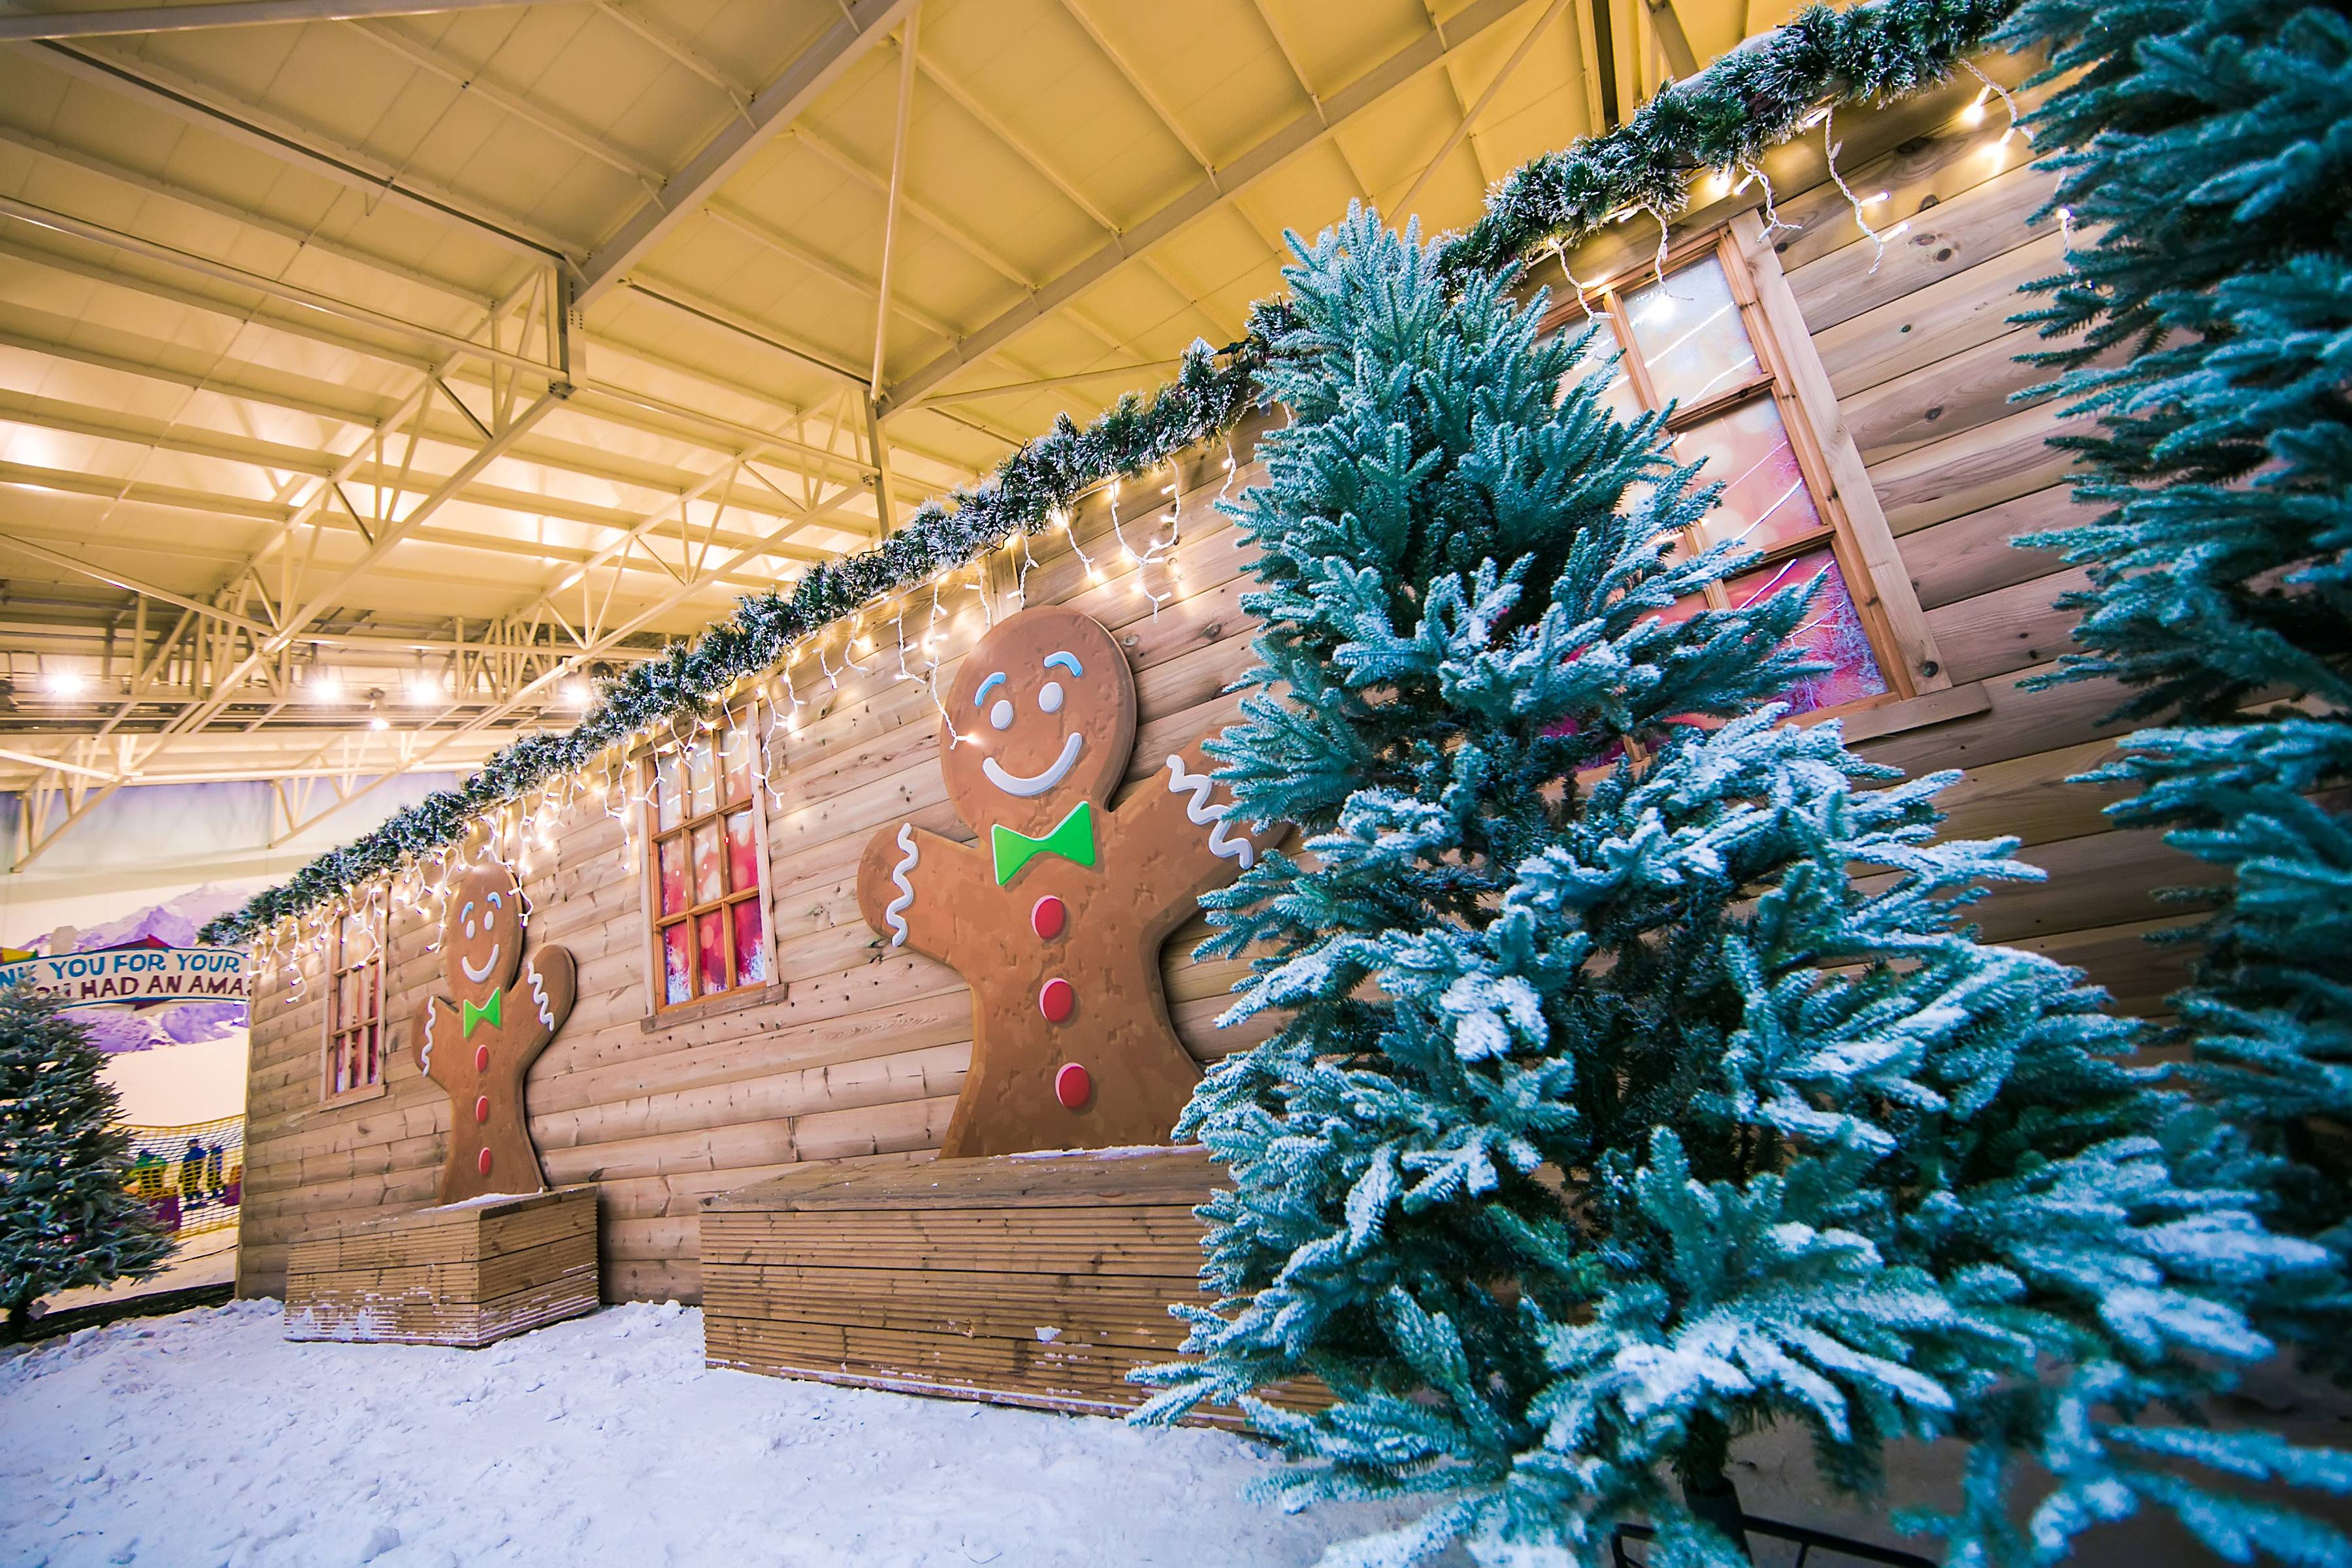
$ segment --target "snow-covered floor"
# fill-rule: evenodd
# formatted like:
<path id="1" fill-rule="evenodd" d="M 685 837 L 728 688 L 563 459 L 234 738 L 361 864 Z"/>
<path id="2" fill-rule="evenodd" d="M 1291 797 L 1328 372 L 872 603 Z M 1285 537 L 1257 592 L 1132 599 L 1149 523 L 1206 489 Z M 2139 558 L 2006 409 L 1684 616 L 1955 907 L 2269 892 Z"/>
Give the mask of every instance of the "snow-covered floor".
<path id="1" fill-rule="evenodd" d="M 1244 1438 L 1203 1430 L 1141 1432 L 1109 1419 L 1067 1417 L 705 1370 L 699 1311 L 671 1306 L 620 1306 L 478 1351 L 285 1342 L 277 1302 L 247 1301 L 82 1331 L 0 1358 L 0 1567 L 300 1568 L 963 1568 L 1305 1566 L 1333 1541 L 1368 1534 L 1410 1516 L 1359 1508 L 1287 1517 L 1237 1495 L 1276 1462 Z M 1743 1439 L 1738 1470 L 1752 1511 L 1895 1543 L 1883 1519 L 1827 1499 L 1795 1434 Z M 2221 1413 L 2312 1445 L 2352 1449 L 2352 1396 L 2271 1371 Z M 2075 1568 L 2187 1568 L 2219 1562 L 2163 1519 L 2144 1515 L 2079 1542 Z M 1948 1507 L 1957 1455 L 1903 1447 L 1890 1458 L 1898 1499 Z M 2352 1529 L 2352 1502 L 2296 1499 Z M 1760 1546 L 1758 1568 L 1788 1568 L 1790 1548 Z M 1852 1568 L 1853 1558 L 1816 1556 L 1816 1568 Z"/>
<path id="2" fill-rule="evenodd" d="M 1403 1517 L 1337 1509 L 1293 1518 L 1235 1495 L 1275 1462 L 1243 1438 L 1203 1430 L 1142 1432 L 1119 1424 L 705 1370 L 699 1311 L 673 1306 L 624 1305 L 478 1351 L 286 1342 L 276 1302 L 246 1302 L 83 1331 L 0 1362 L 0 1563 L 16 1568 L 125 1564 L 306 1568 L 680 1564 L 699 1568 L 855 1568 L 1165 1564 L 1192 1568 L 1311 1563 L 1327 1543 Z"/>

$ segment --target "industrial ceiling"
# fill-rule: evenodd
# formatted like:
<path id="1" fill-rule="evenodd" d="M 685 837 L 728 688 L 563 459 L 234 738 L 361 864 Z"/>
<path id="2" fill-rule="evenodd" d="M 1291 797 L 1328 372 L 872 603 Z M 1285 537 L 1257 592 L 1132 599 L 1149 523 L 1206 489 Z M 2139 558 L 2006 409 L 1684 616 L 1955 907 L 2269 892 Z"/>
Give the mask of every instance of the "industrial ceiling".
<path id="1" fill-rule="evenodd" d="M 1787 16 L 1769 0 L 202 0 L 142 9 L 0 9 L 0 790 L 20 792 L 17 867 L 125 783 L 275 780 L 282 839 L 385 775 L 468 768 L 522 730 L 568 723 L 599 673 L 691 635 L 742 595 L 872 542 L 923 500 L 984 475 L 1026 436 L 1160 383 L 1189 342 L 1238 338 L 1250 302 L 1277 289 L 1286 227 L 1311 233 L 1361 199 L 1436 231 L 1469 222 L 1489 184 L 1531 155 L 1614 124 L 1659 87 Z"/>

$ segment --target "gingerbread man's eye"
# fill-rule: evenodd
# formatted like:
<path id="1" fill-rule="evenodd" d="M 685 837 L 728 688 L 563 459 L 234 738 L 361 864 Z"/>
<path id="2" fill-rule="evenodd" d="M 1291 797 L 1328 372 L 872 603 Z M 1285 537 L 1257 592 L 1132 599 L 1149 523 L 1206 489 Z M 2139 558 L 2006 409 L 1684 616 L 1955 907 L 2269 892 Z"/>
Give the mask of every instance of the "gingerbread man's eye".
<path id="1" fill-rule="evenodd" d="M 1010 727 L 1014 718 L 1014 708 L 1008 699 L 999 699 L 991 708 L 989 716 L 992 726 L 1000 731 Z"/>
<path id="2" fill-rule="evenodd" d="M 1038 705 L 1043 711 L 1049 714 L 1058 712 L 1064 704 L 1066 695 L 1063 686 L 1057 681 L 1050 681 L 1039 691 Z"/>
<path id="3" fill-rule="evenodd" d="M 478 932 L 474 916 L 475 906 L 469 902 L 463 909 L 461 916 L 465 936 L 468 940 L 473 939 Z"/>

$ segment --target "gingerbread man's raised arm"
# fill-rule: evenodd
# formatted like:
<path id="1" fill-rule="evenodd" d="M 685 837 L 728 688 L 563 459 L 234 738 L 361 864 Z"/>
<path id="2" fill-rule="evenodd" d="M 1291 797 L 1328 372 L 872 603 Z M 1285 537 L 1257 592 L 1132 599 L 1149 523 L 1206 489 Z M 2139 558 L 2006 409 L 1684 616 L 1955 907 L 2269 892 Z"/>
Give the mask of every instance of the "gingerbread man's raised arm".
<path id="1" fill-rule="evenodd" d="M 1176 753 L 1160 757 L 1159 769 L 1134 785 L 1115 814 L 1119 841 L 1137 846 L 1134 895 L 1138 908 L 1154 912 L 1153 925 L 1161 937 L 1191 917 L 1201 894 L 1223 886 L 1255 863 L 1259 846 L 1241 823 L 1228 821 L 1233 804 L 1230 791 L 1210 776 L 1219 764 L 1196 742 Z"/>
<path id="2" fill-rule="evenodd" d="M 869 925 L 885 935 L 887 949 L 915 952 L 961 970 L 957 935 L 975 914 L 993 902 L 995 890 L 985 859 L 978 849 L 905 823 L 870 840 L 862 858 L 856 885 L 860 910 Z"/>

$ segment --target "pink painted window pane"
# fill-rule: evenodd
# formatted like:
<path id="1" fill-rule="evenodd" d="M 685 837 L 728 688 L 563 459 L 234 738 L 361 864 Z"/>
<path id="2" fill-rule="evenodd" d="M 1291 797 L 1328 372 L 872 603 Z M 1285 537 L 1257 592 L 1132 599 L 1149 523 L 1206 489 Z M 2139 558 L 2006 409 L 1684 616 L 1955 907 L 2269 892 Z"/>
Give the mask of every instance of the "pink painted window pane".
<path id="1" fill-rule="evenodd" d="M 371 1024 L 362 1034 L 363 1050 L 359 1084 L 372 1084 L 379 1081 L 379 1070 L 376 1027 Z"/>
<path id="2" fill-rule="evenodd" d="M 688 1001 L 692 995 L 691 982 L 690 933 L 685 921 L 664 929 L 663 942 L 665 1000 L 668 1005 Z"/>
<path id="3" fill-rule="evenodd" d="M 768 979 L 767 959 L 764 949 L 762 920 L 760 900 L 755 898 L 736 903 L 731 908 L 736 952 L 736 982 L 738 985 L 763 983 Z"/>
<path id="4" fill-rule="evenodd" d="M 1696 531 L 1703 546 L 1738 539 L 1762 550 L 1824 526 L 1811 497 L 1773 398 L 1758 396 L 1724 414 L 1686 429 L 1674 438 L 1673 452 L 1678 463 L 1704 462 L 1697 482 L 1724 484 L 1721 499 Z"/>
<path id="5" fill-rule="evenodd" d="M 699 952 L 699 990 L 706 994 L 729 988 L 729 968 L 723 915 L 717 910 L 695 918 L 697 942 Z"/>
<path id="6" fill-rule="evenodd" d="M 713 902 L 724 894 L 719 826 L 714 822 L 695 830 L 692 837 L 695 903 Z"/>
<path id="7" fill-rule="evenodd" d="M 678 826 L 683 819 L 683 802 L 682 761 L 675 752 L 661 756 L 656 763 L 656 808 L 658 827 L 666 830 Z"/>
<path id="8" fill-rule="evenodd" d="M 1719 263 L 1711 258 L 1627 296 L 1624 302 L 1637 345 L 1661 402 L 1677 402 L 1686 406 L 1755 379 L 1761 370 Z"/>
<path id="9" fill-rule="evenodd" d="M 687 847 L 682 837 L 660 841 L 658 848 L 658 878 L 660 889 L 660 912 L 666 915 L 682 912 L 688 905 L 687 891 Z"/>
<path id="10" fill-rule="evenodd" d="M 688 750 L 687 761 L 690 814 L 698 816 L 716 809 L 716 776 L 712 746 L 707 736 L 698 738 Z"/>
<path id="11" fill-rule="evenodd" d="M 729 891 L 737 892 L 759 887 L 759 863 L 752 813 L 746 811 L 731 815 L 725 819 L 729 868 Z"/>
<path id="12" fill-rule="evenodd" d="M 1614 335 L 1607 331 L 1605 319 L 1602 332 L 1591 343 L 1585 358 L 1563 382 L 1561 391 L 1563 397 L 1588 378 L 1601 377 L 1599 401 L 1605 409 L 1622 422 L 1631 423 L 1645 412 L 1622 355 L 1612 356 L 1618 345 Z M 1584 330 L 1572 319 L 1564 330 L 1572 335 Z"/>
<path id="13" fill-rule="evenodd" d="M 1867 634 L 1832 552 L 1825 548 L 1791 557 L 1769 568 L 1726 581 L 1726 588 L 1734 607 L 1745 607 L 1783 587 L 1805 583 L 1819 570 L 1827 574 L 1811 603 L 1807 617 L 1790 638 L 1790 644 L 1832 668 L 1801 679 L 1784 693 L 1795 713 L 1832 707 L 1884 693 L 1889 689 L 1870 647 Z"/>
<path id="14" fill-rule="evenodd" d="M 329 1071 L 329 1093 L 341 1093 L 350 1088 L 349 1066 L 350 1053 L 350 1043 L 348 1036 L 335 1036 L 331 1044 Z"/>
<path id="15" fill-rule="evenodd" d="M 1669 625 L 1678 624 L 1687 620 L 1706 607 L 1704 595 L 1689 595 L 1676 600 L 1667 608 L 1655 613 L 1662 623 Z"/>
<path id="16" fill-rule="evenodd" d="M 739 721 L 723 732 L 720 752 L 722 779 L 726 803 L 739 804 L 750 799 L 753 739 L 745 721 Z"/>

